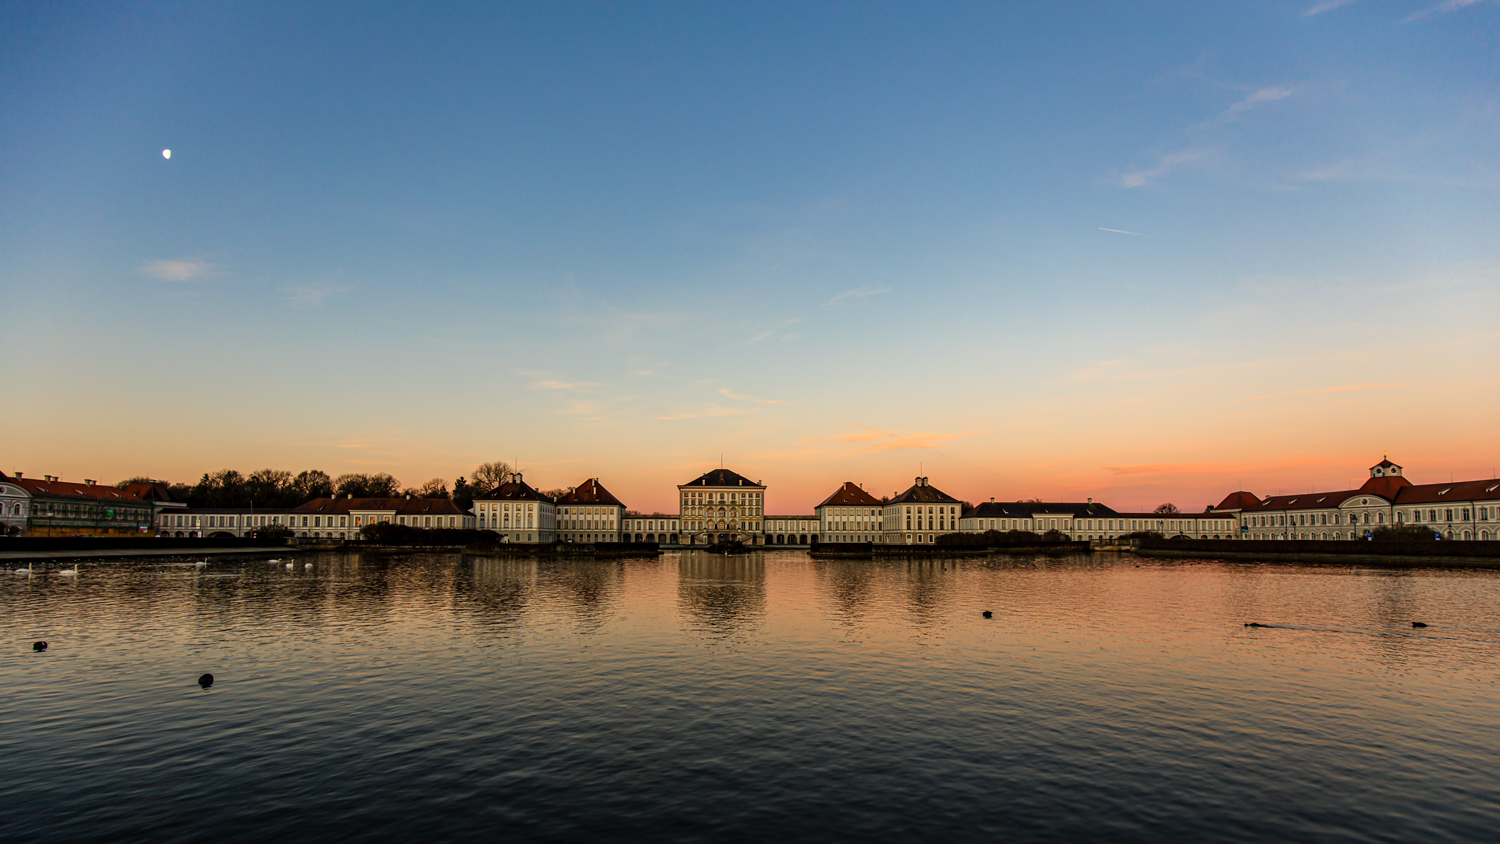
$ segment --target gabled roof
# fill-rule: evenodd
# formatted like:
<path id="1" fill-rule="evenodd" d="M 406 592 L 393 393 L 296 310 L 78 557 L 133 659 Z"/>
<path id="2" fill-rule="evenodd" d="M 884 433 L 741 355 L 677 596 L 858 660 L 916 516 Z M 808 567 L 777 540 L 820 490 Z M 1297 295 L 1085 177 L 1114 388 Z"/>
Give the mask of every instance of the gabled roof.
<path id="1" fill-rule="evenodd" d="M 1029 504 L 1032 515 L 1069 515 L 1077 517 L 1111 516 L 1118 515 L 1113 509 L 1099 503 L 1068 503 L 1064 502 L 1056 503 L 1042 502 Z"/>
<path id="2" fill-rule="evenodd" d="M 1257 509 L 1260 505 L 1260 499 L 1252 493 L 1245 491 L 1236 491 L 1228 495 L 1217 505 L 1212 510 L 1219 511 L 1250 510 Z"/>
<path id="3" fill-rule="evenodd" d="M 991 502 L 982 503 L 963 514 L 963 518 L 981 518 L 985 519 L 1008 518 L 1029 518 L 1031 514 L 1030 503 L 1010 502 Z"/>
<path id="4" fill-rule="evenodd" d="M 391 511 L 400 515 L 465 515 L 464 511 L 448 499 L 416 498 L 318 498 L 297 507 L 291 512 L 315 514 L 347 514 L 353 511 Z"/>
<path id="5" fill-rule="evenodd" d="M 479 501 L 534 501 L 551 503 L 552 499 L 544 495 L 524 482 L 519 475 L 515 475 L 512 480 L 502 484 L 484 495 L 477 496 L 472 500 Z"/>
<path id="6" fill-rule="evenodd" d="M 877 507 L 881 506 L 881 502 L 853 482 L 845 482 L 842 486 L 815 508 L 816 509 L 828 506 L 860 506 Z"/>
<path id="7" fill-rule="evenodd" d="M 720 468 L 708 472 L 680 487 L 696 486 L 701 487 L 751 487 L 764 489 L 762 485 L 751 481 L 743 476 L 730 470 Z"/>
<path id="8" fill-rule="evenodd" d="M 626 506 L 599 483 L 598 478 L 591 478 L 558 499 L 556 503 L 568 505 L 580 504 Z"/>
<path id="9" fill-rule="evenodd" d="M 913 486 L 906 491 L 891 499 L 887 504 L 924 503 L 960 504 L 960 501 L 930 485 L 927 478 L 917 478 Z"/>
<path id="10" fill-rule="evenodd" d="M 1233 515 L 1224 512 L 1206 511 L 1207 512 L 1148 513 L 1117 513 L 1118 516 L 1131 519 L 1152 520 L 1184 520 L 1188 519 L 1197 520 L 1202 519 L 1215 520 L 1234 519 Z"/>
<path id="11" fill-rule="evenodd" d="M 145 504 L 150 503 L 112 486 L 61 481 L 49 481 L 30 478 L 11 477 L 7 481 L 22 488 L 34 497 L 43 496 L 58 498 L 72 498 L 82 500 L 94 500 L 109 503 L 136 504 Z"/>
<path id="12" fill-rule="evenodd" d="M 1119 515 L 1111 508 L 1099 503 L 1033 502 L 985 502 L 964 513 L 964 518 L 1030 518 L 1036 515 L 1049 515 L 1079 517 L 1103 517 Z"/>
<path id="13" fill-rule="evenodd" d="M 1317 492 L 1288 495 L 1270 496 L 1262 500 L 1255 509 L 1260 511 L 1309 510 L 1337 508 L 1352 498 L 1363 495 L 1374 495 L 1360 490 L 1346 490 L 1334 492 Z"/>
<path id="14" fill-rule="evenodd" d="M 1388 459 L 1388 457 L 1384 457 L 1382 461 L 1371 468 L 1402 468 Z"/>

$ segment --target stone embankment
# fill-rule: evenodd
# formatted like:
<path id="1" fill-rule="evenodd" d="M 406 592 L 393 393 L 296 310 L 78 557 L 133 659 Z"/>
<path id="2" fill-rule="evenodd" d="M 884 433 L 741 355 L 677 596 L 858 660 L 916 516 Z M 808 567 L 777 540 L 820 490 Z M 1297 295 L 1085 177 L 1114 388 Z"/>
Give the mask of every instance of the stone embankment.
<path id="1" fill-rule="evenodd" d="M 1500 568 L 1500 541 L 1382 541 L 1268 540 L 1262 541 L 1182 539 L 1143 539 L 1136 542 L 1134 553 L 1142 557 L 1240 560 L 1266 562 L 1291 562 L 1348 566 L 1409 568 Z"/>

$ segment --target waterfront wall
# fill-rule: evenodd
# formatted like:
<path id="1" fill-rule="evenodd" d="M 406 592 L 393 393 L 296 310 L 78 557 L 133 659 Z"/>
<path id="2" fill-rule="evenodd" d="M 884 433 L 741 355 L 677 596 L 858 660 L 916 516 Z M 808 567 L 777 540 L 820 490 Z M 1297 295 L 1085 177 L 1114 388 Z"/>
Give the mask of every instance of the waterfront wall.
<path id="1" fill-rule="evenodd" d="M 1201 540 L 1141 539 L 1136 544 L 1135 552 L 1143 556 L 1182 556 L 1268 559 L 1282 558 L 1303 560 L 1322 559 L 1347 559 L 1352 563 L 1358 558 L 1385 558 L 1413 561 L 1429 560 L 1446 562 L 1455 560 L 1500 561 L 1500 541 L 1411 541 L 1285 540 L 1248 543 L 1234 540 Z"/>

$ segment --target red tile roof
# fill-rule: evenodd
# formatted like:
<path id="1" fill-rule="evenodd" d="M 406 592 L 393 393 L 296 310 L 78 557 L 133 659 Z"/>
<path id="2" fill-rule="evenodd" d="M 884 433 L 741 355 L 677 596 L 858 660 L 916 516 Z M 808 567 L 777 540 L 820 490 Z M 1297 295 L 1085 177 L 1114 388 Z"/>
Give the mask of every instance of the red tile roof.
<path id="1" fill-rule="evenodd" d="M 592 478 L 577 487 L 559 498 L 557 503 L 570 505 L 579 504 L 625 506 L 605 488 L 599 482 L 597 478 Z"/>
<path id="2" fill-rule="evenodd" d="M 1228 494 L 1214 509 L 1219 511 L 1232 510 L 1252 510 L 1260 507 L 1260 499 L 1252 493 L 1245 491 L 1239 491 Z"/>
<path id="3" fill-rule="evenodd" d="M 73 498 L 125 503 L 144 504 L 149 503 L 125 491 L 106 485 L 77 483 L 62 481 L 51 481 L 14 477 L 7 480 L 23 488 L 34 497 L 39 496 Z"/>
<path id="4" fill-rule="evenodd" d="M 1402 476 L 1372 477 L 1361 486 L 1359 491 L 1363 493 L 1377 495 L 1387 499 L 1394 499 L 1402 488 L 1412 486 L 1411 482 Z"/>
<path id="5" fill-rule="evenodd" d="M 124 489 L 128 494 L 146 500 L 153 501 L 174 502 L 168 484 L 161 482 L 139 482 L 128 484 Z"/>
<path id="6" fill-rule="evenodd" d="M 1500 500 L 1500 480 L 1490 479 L 1439 484 L 1411 485 L 1400 490 L 1394 502 L 1396 506 L 1461 501 L 1475 501 Z"/>
<path id="7" fill-rule="evenodd" d="M 820 504 L 816 508 L 828 506 L 856 506 L 877 507 L 881 506 L 881 502 L 853 482 L 845 482 L 842 486 Z"/>
<path id="8" fill-rule="evenodd" d="M 1362 495 L 1372 495 L 1358 490 L 1345 490 L 1334 492 L 1318 492 L 1289 495 L 1271 496 L 1263 499 L 1255 509 L 1261 511 L 1306 510 L 1337 508 L 1350 499 Z"/>

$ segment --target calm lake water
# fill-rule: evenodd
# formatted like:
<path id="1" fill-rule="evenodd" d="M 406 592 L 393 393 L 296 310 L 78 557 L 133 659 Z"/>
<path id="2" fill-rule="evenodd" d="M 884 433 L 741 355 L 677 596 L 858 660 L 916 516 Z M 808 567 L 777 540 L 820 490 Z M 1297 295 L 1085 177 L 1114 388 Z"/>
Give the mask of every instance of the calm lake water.
<path id="1" fill-rule="evenodd" d="M 818 561 L 788 552 L 728 558 L 691 553 L 630 561 L 474 561 L 452 556 L 300 555 L 294 571 L 260 562 L 214 563 L 205 570 L 158 559 L 84 565 L 79 578 L 4 575 L 0 583 L 0 841 L 664 840 L 1347 841 L 1495 841 L 1500 819 L 1500 577 L 1485 571 L 1394 571 L 1137 560 L 1131 557 L 997 558 L 939 562 Z M 218 679 L 207 691 L 195 684 L 203 671 Z"/>

